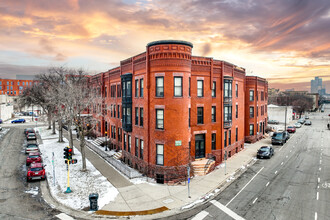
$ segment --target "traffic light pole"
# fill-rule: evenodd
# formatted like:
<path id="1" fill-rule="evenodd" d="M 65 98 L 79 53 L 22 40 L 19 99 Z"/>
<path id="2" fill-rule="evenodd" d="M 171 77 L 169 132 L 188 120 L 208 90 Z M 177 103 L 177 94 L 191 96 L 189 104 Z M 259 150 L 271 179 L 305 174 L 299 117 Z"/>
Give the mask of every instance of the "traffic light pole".
<path id="1" fill-rule="evenodd" d="M 68 158 L 67 163 L 67 169 L 68 167 L 67 171 L 68 169 L 67 176 L 67 191 L 66 189 L 65 193 L 71 193 L 72 192 L 70 188 L 70 184 L 69 173 L 70 173 L 69 166 L 70 161 Z"/>

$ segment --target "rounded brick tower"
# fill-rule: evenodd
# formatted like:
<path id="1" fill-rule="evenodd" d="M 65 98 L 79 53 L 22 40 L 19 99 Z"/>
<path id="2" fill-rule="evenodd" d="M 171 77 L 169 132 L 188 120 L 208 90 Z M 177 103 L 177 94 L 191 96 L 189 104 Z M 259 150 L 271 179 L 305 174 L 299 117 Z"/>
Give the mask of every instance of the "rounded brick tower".
<path id="1" fill-rule="evenodd" d="M 193 46 L 190 42 L 173 40 L 163 40 L 149 43 L 147 46 L 147 65 L 148 79 L 150 83 L 149 96 L 149 134 L 150 142 L 149 163 L 152 167 L 148 174 L 158 179 L 163 178 L 164 182 L 175 180 L 183 180 L 186 176 L 190 155 L 189 144 L 191 135 L 189 122 L 190 114 L 189 110 L 191 105 L 190 91 L 191 65 L 191 54 Z"/>

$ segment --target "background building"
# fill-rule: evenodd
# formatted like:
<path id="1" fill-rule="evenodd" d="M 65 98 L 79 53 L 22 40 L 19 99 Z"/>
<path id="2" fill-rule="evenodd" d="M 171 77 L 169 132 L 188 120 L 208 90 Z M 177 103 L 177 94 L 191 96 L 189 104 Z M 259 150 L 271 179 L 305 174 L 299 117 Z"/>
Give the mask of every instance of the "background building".
<path id="1" fill-rule="evenodd" d="M 319 95 L 325 95 L 326 93 L 326 91 L 322 84 L 322 78 L 318 77 L 314 77 L 316 78 L 313 80 L 311 80 L 311 93 L 319 93 Z"/>

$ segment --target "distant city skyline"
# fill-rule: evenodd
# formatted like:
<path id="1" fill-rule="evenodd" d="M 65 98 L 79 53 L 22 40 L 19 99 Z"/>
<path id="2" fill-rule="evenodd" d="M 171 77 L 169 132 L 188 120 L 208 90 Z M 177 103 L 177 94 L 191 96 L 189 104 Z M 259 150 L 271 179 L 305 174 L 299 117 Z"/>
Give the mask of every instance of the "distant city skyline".
<path id="1" fill-rule="evenodd" d="M 207 56 L 233 63 L 246 69 L 247 75 L 255 75 L 268 79 L 270 87 L 310 91 L 310 81 L 317 76 L 321 76 L 326 90 L 330 92 L 330 43 L 330 1 L 316 0 L 293 1 L 279 0 L 224 1 L 212 0 L 207 1 L 141 0 L 137 1 L 129 0 L 107 0 L 91 1 L 87 0 L 33 1 L 20 1 L 2 0 L 1 4 L 0 17 L 0 78 L 8 78 L 14 75 L 31 75 L 40 73 L 48 67 L 64 65 L 75 68 L 82 68 L 93 74 L 106 71 L 119 65 L 120 61 L 144 51 L 147 43 L 157 40 L 169 39 L 184 40 L 191 42 L 194 46 L 193 55 Z"/>

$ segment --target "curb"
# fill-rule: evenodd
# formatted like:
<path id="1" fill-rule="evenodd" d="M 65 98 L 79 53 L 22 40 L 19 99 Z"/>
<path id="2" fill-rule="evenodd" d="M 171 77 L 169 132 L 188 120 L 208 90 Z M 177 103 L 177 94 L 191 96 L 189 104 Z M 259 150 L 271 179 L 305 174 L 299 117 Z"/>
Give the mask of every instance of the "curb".
<path id="1" fill-rule="evenodd" d="M 167 207 L 163 206 L 162 207 L 154 209 L 141 211 L 113 211 L 99 210 L 94 213 L 94 214 L 101 215 L 121 216 L 130 216 L 135 215 L 133 216 L 140 215 L 150 215 L 166 211 L 166 210 L 170 210 Z"/>

